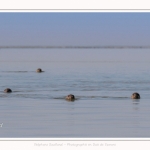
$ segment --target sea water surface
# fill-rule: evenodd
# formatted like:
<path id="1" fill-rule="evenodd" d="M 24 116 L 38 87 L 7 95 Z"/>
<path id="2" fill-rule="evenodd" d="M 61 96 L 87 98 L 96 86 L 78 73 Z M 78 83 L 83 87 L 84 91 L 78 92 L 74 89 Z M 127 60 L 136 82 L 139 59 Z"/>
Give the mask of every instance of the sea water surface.
<path id="1" fill-rule="evenodd" d="M 38 138 L 36 137 L 63 138 L 67 137 L 86 138 L 116 138 L 127 137 L 139 138 L 150 137 L 150 64 L 150 49 L 0 49 L 0 138 L 9 137 L 13 138 L 17 137 L 22 138 L 31 137 Z M 130 98 L 133 92 L 137 92 L 141 95 L 141 99 L 137 101 Z M 69 94 L 75 94 L 76 100 L 72 102 L 67 101 L 65 98 Z M 13 92 L 9 94 L 3 92 L 5 88 L 11 88 Z M 40 73 L 36 73 L 36 68 L 41 68 L 45 72 Z"/>

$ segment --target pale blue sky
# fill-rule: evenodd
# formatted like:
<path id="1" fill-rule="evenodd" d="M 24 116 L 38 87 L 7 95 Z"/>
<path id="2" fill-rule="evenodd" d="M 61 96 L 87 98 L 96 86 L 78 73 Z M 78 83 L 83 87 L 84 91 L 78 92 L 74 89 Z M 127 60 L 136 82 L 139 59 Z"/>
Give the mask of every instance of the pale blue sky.
<path id="1" fill-rule="evenodd" d="M 29 46 L 33 45 L 33 46 L 37 45 L 56 46 L 73 46 L 77 45 L 82 46 L 91 46 L 98 45 L 96 46 L 113 45 L 128 45 L 140 46 L 138 45 L 145 46 L 150 45 L 150 13 L 92 13 L 50 13 L 40 13 L 0 13 L 0 46 L 9 46 L 14 45 Z"/>

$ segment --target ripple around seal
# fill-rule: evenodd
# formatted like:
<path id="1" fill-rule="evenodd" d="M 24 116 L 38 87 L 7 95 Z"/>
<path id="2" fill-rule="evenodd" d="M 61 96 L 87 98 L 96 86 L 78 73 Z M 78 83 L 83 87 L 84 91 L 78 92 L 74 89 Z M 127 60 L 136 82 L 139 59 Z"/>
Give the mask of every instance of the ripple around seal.
<path id="1" fill-rule="evenodd" d="M 123 100 L 130 99 L 130 97 L 121 97 L 107 96 L 75 96 L 75 100 L 92 100 L 90 99 L 95 100 L 103 100 L 105 99 L 108 100 L 106 99 L 111 100 L 109 99 L 116 100 Z M 59 100 L 64 99 L 66 98 L 63 96 L 59 97 L 53 97 L 53 99 L 61 99 Z"/>
<path id="2" fill-rule="evenodd" d="M 108 100 L 125 100 L 131 98 L 129 97 L 123 97 L 117 96 L 119 97 L 113 96 L 78 96 L 77 99 L 86 100 L 105 100 L 103 99 Z"/>
<path id="3" fill-rule="evenodd" d="M 26 73 L 30 71 L 28 71 L 1 71 L 4 73 Z"/>
<path id="4" fill-rule="evenodd" d="M 33 93 L 33 90 L 30 94 L 30 92 L 14 91 L 11 93 L 6 93 L 2 92 L 0 95 L 0 97 L 5 98 L 9 97 L 12 98 L 28 98 L 39 99 L 44 100 L 42 99 L 53 100 L 57 99 L 59 100 L 63 100 L 67 97 L 65 96 L 55 96 L 51 94 L 46 94 L 34 93 L 35 91 Z M 113 96 L 80 96 L 76 95 L 75 98 L 75 100 L 108 100 L 106 99 L 111 100 L 126 100 L 131 98 L 129 97 L 121 97 L 117 96 L 119 97 Z M 141 101 L 139 100 L 133 99 L 133 101 Z"/>

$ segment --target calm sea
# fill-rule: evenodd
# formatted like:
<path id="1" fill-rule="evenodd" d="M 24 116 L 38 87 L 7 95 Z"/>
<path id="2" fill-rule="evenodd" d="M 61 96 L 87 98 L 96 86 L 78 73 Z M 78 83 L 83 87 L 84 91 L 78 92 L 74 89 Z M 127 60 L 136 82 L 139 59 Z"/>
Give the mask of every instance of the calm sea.
<path id="1" fill-rule="evenodd" d="M 48 137 L 52 138 L 59 137 L 74 137 L 93 138 L 97 137 L 102 138 L 109 137 L 113 138 L 128 137 L 150 137 L 150 54 L 150 49 L 0 49 L 0 137 L 24 137 Z M 129 99 L 133 92 L 137 92 L 141 95 L 141 99 L 138 101 Z M 75 102 L 69 102 L 64 99 L 69 94 L 74 94 L 76 98 Z M 3 92 L 5 88 L 11 88 L 13 92 L 9 94 Z M 36 73 L 36 68 L 42 68 L 43 73 Z"/>

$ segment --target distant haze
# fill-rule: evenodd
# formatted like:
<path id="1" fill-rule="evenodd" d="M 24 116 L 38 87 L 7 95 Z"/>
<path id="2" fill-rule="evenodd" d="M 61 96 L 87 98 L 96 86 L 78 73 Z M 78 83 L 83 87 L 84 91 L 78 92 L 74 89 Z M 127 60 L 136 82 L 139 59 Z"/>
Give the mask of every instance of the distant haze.
<path id="1" fill-rule="evenodd" d="M 100 13 L 102 12 L 94 13 L 56 13 L 48 12 L 46 13 L 0 13 L 0 46 L 150 46 L 149 39 L 150 41 L 150 13 Z"/>

